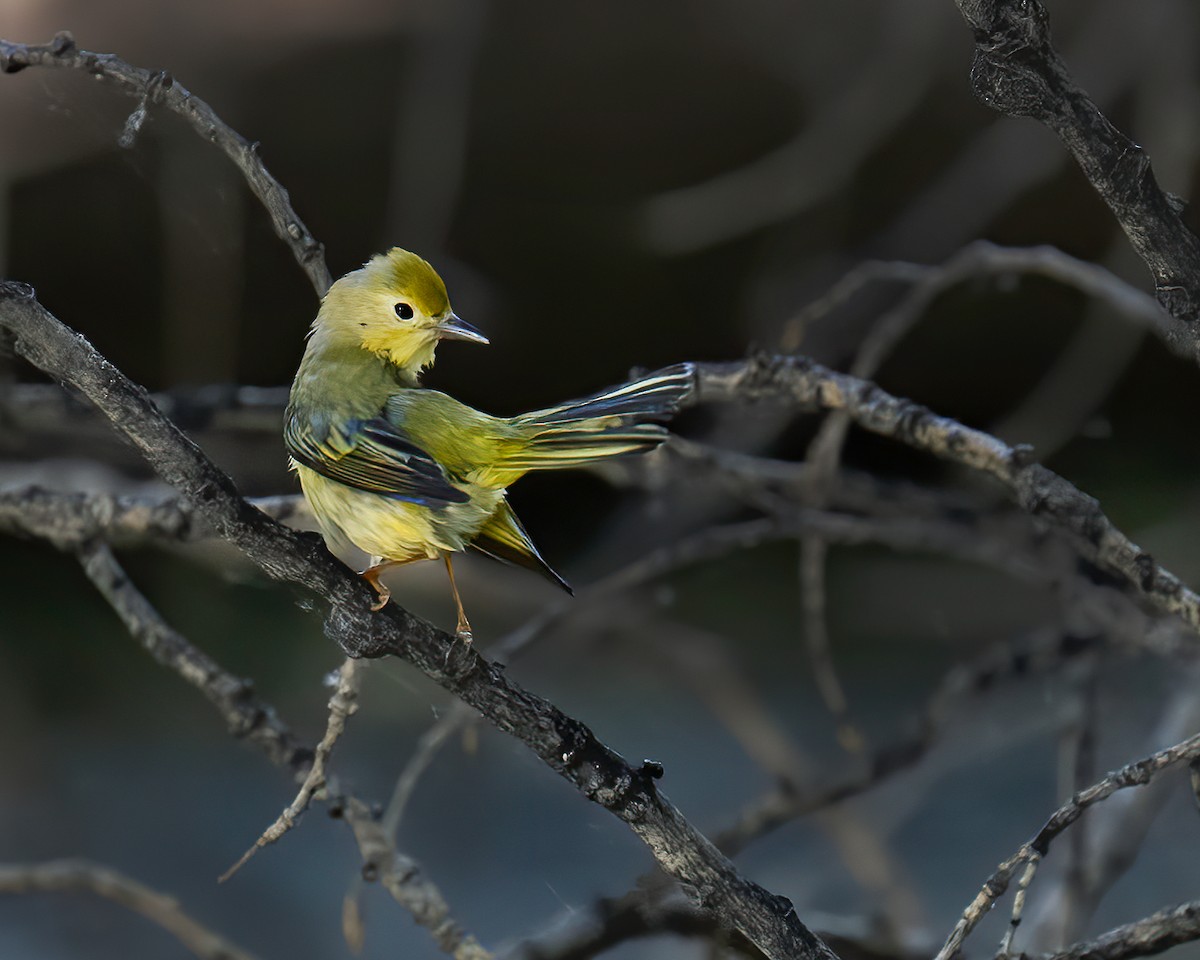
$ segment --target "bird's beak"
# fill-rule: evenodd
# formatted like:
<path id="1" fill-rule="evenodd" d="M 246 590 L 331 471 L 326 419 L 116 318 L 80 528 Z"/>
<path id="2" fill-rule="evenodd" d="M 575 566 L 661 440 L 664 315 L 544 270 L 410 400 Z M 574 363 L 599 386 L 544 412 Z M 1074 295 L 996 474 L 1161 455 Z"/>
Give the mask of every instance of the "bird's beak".
<path id="1" fill-rule="evenodd" d="M 490 342 L 485 335 L 472 325 L 452 313 L 447 318 L 439 322 L 435 327 L 439 339 L 467 341 L 486 345 Z"/>

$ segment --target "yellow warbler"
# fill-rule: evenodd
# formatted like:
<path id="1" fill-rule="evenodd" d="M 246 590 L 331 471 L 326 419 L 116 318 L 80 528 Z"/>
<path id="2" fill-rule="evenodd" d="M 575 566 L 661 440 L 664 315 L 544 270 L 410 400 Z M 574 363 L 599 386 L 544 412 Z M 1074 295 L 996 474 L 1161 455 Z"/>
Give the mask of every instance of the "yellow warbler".
<path id="1" fill-rule="evenodd" d="M 451 555 L 470 546 L 499 559 L 537 571 L 569 591 L 568 585 L 542 558 L 505 498 L 506 488 L 528 471 L 578 466 L 600 458 L 652 449 L 668 436 L 655 421 L 669 419 L 692 386 L 692 367 L 680 365 L 585 398 L 509 418 L 486 415 L 440 392 L 419 386 L 420 373 L 432 364 L 438 341 L 447 339 L 486 344 L 488 338 L 453 313 L 443 281 L 425 259 L 396 247 L 333 283 L 322 302 L 291 390 L 284 435 L 291 462 L 328 544 L 354 544 L 372 558 L 363 575 L 379 594 L 376 610 L 388 603 L 389 591 L 378 579 L 385 568 L 417 560 L 444 558 L 457 611 L 457 634 L 469 642 L 472 633 L 455 584 Z"/>

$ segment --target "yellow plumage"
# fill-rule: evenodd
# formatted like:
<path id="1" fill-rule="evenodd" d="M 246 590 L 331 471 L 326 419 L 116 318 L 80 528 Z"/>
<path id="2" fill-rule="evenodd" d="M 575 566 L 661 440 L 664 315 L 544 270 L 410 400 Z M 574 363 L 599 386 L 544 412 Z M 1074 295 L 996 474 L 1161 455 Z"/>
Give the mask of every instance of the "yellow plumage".
<path id="1" fill-rule="evenodd" d="M 373 558 L 364 575 L 379 592 L 381 607 L 389 596 L 377 577 L 385 567 L 420 559 L 445 558 L 459 614 L 458 632 L 469 640 L 471 632 L 454 584 L 450 554 L 473 546 L 500 559 L 537 570 L 568 590 L 566 583 L 545 563 L 505 499 L 505 488 L 530 470 L 577 466 L 599 458 L 652 449 L 666 437 L 666 430 L 652 421 L 669 418 L 692 385 L 691 367 L 679 366 L 587 398 L 511 418 L 491 417 L 440 393 L 419 387 L 420 371 L 432 364 L 439 339 L 458 339 L 487 344 L 487 338 L 453 314 L 443 282 L 427 261 L 396 247 L 337 281 L 324 298 L 293 385 L 286 417 L 285 440 L 304 493 L 329 542 L 355 544 Z"/>

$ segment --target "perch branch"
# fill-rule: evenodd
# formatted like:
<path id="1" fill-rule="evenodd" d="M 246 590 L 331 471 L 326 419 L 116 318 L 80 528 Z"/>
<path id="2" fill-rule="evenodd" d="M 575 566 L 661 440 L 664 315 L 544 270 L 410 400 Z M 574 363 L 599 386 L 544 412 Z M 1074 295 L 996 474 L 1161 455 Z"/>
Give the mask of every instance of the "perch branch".
<path id="1" fill-rule="evenodd" d="M 319 538 L 289 531 L 244 501 L 229 478 L 153 406 L 145 390 L 129 381 L 82 337 L 65 327 L 38 304 L 30 287 L 8 281 L 0 283 L 0 324 L 14 332 L 18 352 L 46 372 L 83 393 L 133 442 L 157 473 L 190 500 L 198 515 L 275 578 L 304 584 L 331 604 L 325 630 L 352 657 L 400 656 L 486 716 L 499 729 L 522 740 L 545 763 L 630 826 L 649 847 L 664 870 L 684 883 L 723 926 L 739 930 L 769 957 L 829 960 L 834 954 L 798 918 L 790 902 L 745 879 L 654 785 L 662 769 L 651 765 L 636 769 L 597 739 L 586 726 L 506 678 L 501 667 L 484 659 L 476 650 L 393 605 L 372 613 L 373 591 L 325 550 Z"/>
<path id="2" fill-rule="evenodd" d="M 230 675 L 171 628 L 127 578 L 106 545 L 91 541 L 76 548 L 86 572 L 126 625 L 129 630 L 160 661 L 207 694 L 236 735 L 243 735 L 262 749 L 272 762 L 304 777 L 297 798 L 244 856 L 220 880 L 229 879 L 260 847 L 279 839 L 290 829 L 321 787 L 326 786 L 325 763 L 356 704 L 358 661 L 347 660 L 339 672 L 338 685 L 332 698 L 326 733 L 315 750 L 296 744 L 271 707 L 255 699 L 249 684 Z M 432 915 L 423 905 L 434 902 L 440 905 L 437 926 L 452 923 L 446 902 L 432 881 L 421 877 L 419 898 L 395 896 L 401 906 L 423 908 L 414 914 L 419 922 L 425 923 Z M 378 845 L 364 844 L 369 835 L 350 821 L 366 869 L 379 858 Z M 404 861 L 413 875 L 420 873 L 418 864 L 393 850 L 394 856 Z M 355 798 L 339 798 L 342 807 L 351 802 L 363 805 Z M 440 944 L 442 934 L 430 928 Z"/>

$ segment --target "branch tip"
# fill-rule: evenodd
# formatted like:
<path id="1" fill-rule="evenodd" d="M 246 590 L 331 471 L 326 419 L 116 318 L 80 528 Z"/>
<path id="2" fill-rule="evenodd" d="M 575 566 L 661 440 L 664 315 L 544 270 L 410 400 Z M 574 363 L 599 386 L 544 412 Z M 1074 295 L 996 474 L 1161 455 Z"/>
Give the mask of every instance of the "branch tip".
<path id="1" fill-rule="evenodd" d="M 18 281 L 0 279 L 0 300 L 6 300 L 30 302 L 36 300 L 36 291 L 31 285 Z"/>

